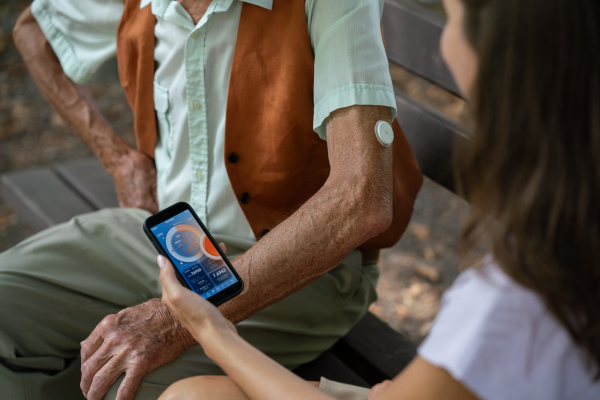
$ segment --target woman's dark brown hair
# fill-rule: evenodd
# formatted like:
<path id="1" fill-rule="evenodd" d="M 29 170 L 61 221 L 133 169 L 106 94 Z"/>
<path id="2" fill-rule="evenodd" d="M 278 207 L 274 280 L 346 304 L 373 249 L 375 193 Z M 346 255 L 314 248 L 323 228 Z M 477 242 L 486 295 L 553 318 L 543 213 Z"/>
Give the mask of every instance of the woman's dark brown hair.
<path id="1" fill-rule="evenodd" d="M 600 7 L 598 0 L 461 0 L 465 6 L 465 33 L 478 55 L 479 69 L 471 97 L 475 122 L 474 135 L 467 149 L 460 156 L 460 180 L 473 210 L 463 230 L 461 240 L 463 250 L 468 253 L 485 237 L 499 266 L 518 283 L 535 291 L 585 354 L 592 372 L 600 379 Z"/>

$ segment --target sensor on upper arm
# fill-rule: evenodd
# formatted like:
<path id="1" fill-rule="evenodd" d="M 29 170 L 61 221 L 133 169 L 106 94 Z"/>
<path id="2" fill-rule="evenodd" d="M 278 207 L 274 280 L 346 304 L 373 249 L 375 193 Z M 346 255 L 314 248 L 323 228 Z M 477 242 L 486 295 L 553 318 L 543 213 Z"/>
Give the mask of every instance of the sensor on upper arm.
<path id="1" fill-rule="evenodd" d="M 394 133 L 392 128 L 389 123 L 381 120 L 376 123 L 375 128 L 375 134 L 377 139 L 381 145 L 385 147 L 389 147 L 392 143 L 394 138 Z"/>

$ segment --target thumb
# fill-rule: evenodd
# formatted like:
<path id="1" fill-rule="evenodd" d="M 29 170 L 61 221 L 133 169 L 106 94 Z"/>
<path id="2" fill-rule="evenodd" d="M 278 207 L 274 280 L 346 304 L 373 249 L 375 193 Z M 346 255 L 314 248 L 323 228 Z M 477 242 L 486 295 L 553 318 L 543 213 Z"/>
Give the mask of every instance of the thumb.
<path id="1" fill-rule="evenodd" d="M 159 277 L 163 287 L 163 292 L 171 293 L 177 290 L 182 287 L 181 286 L 176 278 L 174 268 L 169 260 L 160 255 L 157 257 L 157 261 L 160 268 L 160 275 Z"/>

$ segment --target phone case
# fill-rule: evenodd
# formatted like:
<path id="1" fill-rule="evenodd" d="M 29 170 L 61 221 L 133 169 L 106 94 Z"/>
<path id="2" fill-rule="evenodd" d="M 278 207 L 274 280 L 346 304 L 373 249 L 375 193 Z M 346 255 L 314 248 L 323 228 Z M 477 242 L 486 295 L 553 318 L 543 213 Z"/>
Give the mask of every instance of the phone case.
<path id="1" fill-rule="evenodd" d="M 168 252 L 151 230 L 158 227 L 164 230 L 169 228 L 168 234 L 161 233 L 168 247 L 174 236 L 186 243 L 177 249 L 170 249 L 173 253 L 182 248 L 186 250 L 189 244 L 190 251 L 198 244 L 198 252 L 194 255 L 187 253 L 183 255 L 179 254 L 179 260 L 183 266 L 183 261 L 189 262 L 185 271 L 186 273 L 195 268 L 191 273 L 205 274 L 208 281 L 216 287 L 214 279 L 223 274 L 231 273 L 238 281 L 208 297 L 207 300 L 217 306 L 241 293 L 244 287 L 244 283 L 216 242 L 208 230 L 196 214 L 191 206 L 184 202 L 179 202 L 147 218 L 143 225 L 144 232 L 159 253 L 171 261 L 179 282 L 185 287 L 196 292 L 188 283 L 179 269 L 175 266 L 175 262 Z M 167 225 L 171 222 L 175 221 L 177 217 L 184 218 L 186 210 L 190 212 L 200 229 L 199 232 L 193 225 L 181 224 Z M 211 263 L 210 259 L 223 261 L 230 271 L 224 271 L 224 267 L 218 267 L 217 275 L 210 279 L 209 274 L 215 275 L 215 271 L 207 272 L 206 265 Z M 185 242 L 184 236 L 191 240 L 191 244 Z M 201 259 L 196 257 L 202 253 Z M 209 243 L 205 242 L 208 237 Z M 205 260 L 204 265 L 201 260 Z M 174 253 L 173 257 L 177 257 Z"/>

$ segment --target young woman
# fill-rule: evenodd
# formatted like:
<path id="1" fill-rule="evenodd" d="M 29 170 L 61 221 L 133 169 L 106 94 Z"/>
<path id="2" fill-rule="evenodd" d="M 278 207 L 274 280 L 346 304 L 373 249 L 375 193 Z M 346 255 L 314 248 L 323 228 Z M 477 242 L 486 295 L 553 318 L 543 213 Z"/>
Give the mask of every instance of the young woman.
<path id="1" fill-rule="evenodd" d="M 444 0 L 448 18 L 441 43 L 442 53 L 461 90 L 474 104 L 475 130 L 468 151 L 462 155 L 461 178 L 473 210 L 461 236 L 464 249 L 470 250 L 484 238 L 491 255 L 463 273 L 445 295 L 438 318 L 414 361 L 396 378 L 367 391 L 349 389 L 351 398 L 337 394 L 335 385 L 325 381 L 321 391 L 278 365 L 242 340 L 231 323 L 224 319 L 216 308 L 179 285 L 167 260 L 159 258 L 164 301 L 229 377 L 197 377 L 176 383 L 164 393 L 162 399 L 329 399 L 333 398 L 380 399 L 600 399 L 600 180 L 600 0 Z"/>

